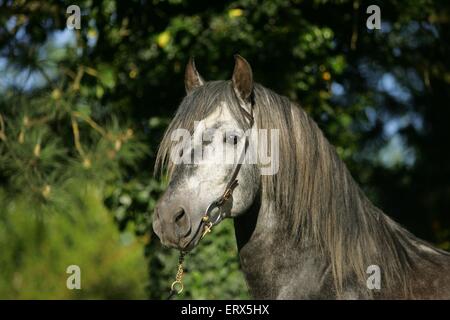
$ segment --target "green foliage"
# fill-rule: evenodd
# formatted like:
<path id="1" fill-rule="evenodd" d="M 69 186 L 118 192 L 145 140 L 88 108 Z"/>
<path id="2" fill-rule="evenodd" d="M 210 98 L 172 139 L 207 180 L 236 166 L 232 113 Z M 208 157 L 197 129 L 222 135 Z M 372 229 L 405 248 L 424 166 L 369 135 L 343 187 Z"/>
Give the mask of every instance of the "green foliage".
<path id="1" fill-rule="evenodd" d="M 120 234 L 112 222 L 112 217 L 102 204 L 103 196 L 97 187 L 73 184 L 71 198 L 65 198 L 71 211 L 69 217 L 63 212 L 43 206 L 33 207 L 27 200 L 19 197 L 10 202 L 3 193 L 0 197 L 1 209 L 0 224 L 0 246 L 2 253 L 0 257 L 0 298 L 5 299 L 142 299 L 146 297 L 145 288 L 146 268 L 143 253 L 144 242 L 138 240 L 131 229 Z M 81 268 L 81 290 L 68 290 L 65 282 L 69 276 L 66 272 L 67 267 L 74 264 Z"/>

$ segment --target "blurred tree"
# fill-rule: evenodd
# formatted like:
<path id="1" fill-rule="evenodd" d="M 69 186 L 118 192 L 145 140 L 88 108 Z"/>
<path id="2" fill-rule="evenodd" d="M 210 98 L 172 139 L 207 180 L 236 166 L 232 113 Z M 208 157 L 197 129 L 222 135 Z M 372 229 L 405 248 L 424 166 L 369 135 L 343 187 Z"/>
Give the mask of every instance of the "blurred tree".
<path id="1" fill-rule="evenodd" d="M 145 259 L 142 253 L 142 241 L 136 238 L 131 228 L 121 233 L 112 222 L 112 217 L 103 205 L 103 194 L 95 185 L 81 186 L 77 183 L 72 183 L 72 195 L 64 198 L 71 203 L 67 205 L 69 212 L 60 212 L 46 205 L 37 205 L 19 197 L 7 201 L 2 191 L 0 195 L 0 246 L 1 250 L 0 261 L 0 299 L 146 299 L 146 274 Z M 81 275 L 80 280 L 81 290 L 68 290 L 66 283 L 69 276 L 66 272 L 69 265 L 76 265 L 80 267 Z"/>
<path id="2" fill-rule="evenodd" d="M 231 73 L 234 53 L 238 52 L 251 62 L 257 81 L 299 102 L 318 123 L 375 203 L 417 235 L 450 249 L 450 164 L 446 141 L 450 134 L 450 126 L 445 125 L 449 110 L 449 2 L 422 0 L 407 4 L 402 1 L 317 0 L 159 1 L 86 1 L 77 2 L 82 11 L 81 30 L 68 31 L 65 26 L 66 10 L 71 1 L 0 1 L 0 86 L 0 181 L 2 188 L 10 194 L 22 193 L 34 196 L 36 201 L 58 202 L 54 194 L 70 194 L 71 190 L 64 185 L 73 176 L 103 185 L 106 205 L 111 208 L 120 229 L 134 223 L 138 234 L 151 233 L 151 212 L 165 182 L 151 176 L 155 152 L 163 131 L 184 94 L 183 71 L 189 56 L 195 56 L 199 70 L 206 79 L 228 79 Z M 200 246 L 188 261 L 187 291 L 185 297 L 206 297 L 229 298 L 245 296 L 244 284 L 238 271 L 232 226 L 228 223 L 215 232 L 207 246 Z M 149 297 L 162 298 L 176 268 L 176 255 L 170 250 L 161 248 L 155 236 L 151 234 L 146 251 L 149 263 Z M 381 7 L 382 30 L 366 29 L 366 9 L 371 3 Z"/>

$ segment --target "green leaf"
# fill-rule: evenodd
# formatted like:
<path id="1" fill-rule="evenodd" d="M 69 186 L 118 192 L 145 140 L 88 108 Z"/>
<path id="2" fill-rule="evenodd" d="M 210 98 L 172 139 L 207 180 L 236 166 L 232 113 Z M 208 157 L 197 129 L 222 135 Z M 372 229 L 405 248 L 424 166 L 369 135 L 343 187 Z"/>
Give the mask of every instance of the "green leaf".
<path id="1" fill-rule="evenodd" d="M 115 77 L 115 73 L 112 67 L 109 66 L 104 64 L 101 64 L 98 68 L 99 75 L 98 76 L 100 81 L 103 85 L 105 87 L 109 89 L 113 89 L 115 87 L 116 83 Z"/>

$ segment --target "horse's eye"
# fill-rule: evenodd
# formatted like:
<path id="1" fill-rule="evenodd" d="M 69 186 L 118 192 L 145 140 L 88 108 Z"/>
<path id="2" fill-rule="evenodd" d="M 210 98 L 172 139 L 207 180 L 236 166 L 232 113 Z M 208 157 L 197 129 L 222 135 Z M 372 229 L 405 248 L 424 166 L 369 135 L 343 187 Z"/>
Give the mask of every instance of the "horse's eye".
<path id="1" fill-rule="evenodd" d="M 235 145 L 238 143 L 239 137 L 238 135 L 234 134 L 229 134 L 225 136 L 224 141 L 226 143 L 232 144 Z"/>

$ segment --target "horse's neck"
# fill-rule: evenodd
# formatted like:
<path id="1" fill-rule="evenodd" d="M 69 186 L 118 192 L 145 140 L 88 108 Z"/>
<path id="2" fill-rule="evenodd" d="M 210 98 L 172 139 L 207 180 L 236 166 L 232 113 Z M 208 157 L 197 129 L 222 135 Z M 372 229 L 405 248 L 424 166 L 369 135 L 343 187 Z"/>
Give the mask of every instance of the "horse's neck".
<path id="1" fill-rule="evenodd" d="M 329 266 L 313 247 L 303 244 L 300 251 L 297 243 L 287 237 L 280 236 L 279 226 L 283 224 L 278 220 L 280 215 L 275 212 L 270 203 L 262 203 L 256 202 L 248 212 L 236 218 L 234 222 L 237 242 L 241 264 L 252 296 L 258 299 L 309 298 L 313 297 L 322 298 L 334 298 L 334 291 Z"/>
<path id="2" fill-rule="evenodd" d="M 256 201 L 248 212 L 236 218 L 234 222 L 237 242 L 241 264 L 252 296 L 257 299 L 330 299 L 341 298 L 345 299 L 370 298 L 367 291 L 353 285 L 349 283 L 344 292 L 337 296 L 331 271 L 331 265 L 318 248 L 311 244 L 301 243 L 301 249 L 297 242 L 284 234 L 278 228 L 283 224 L 279 220 L 282 215 L 274 211 L 269 201 Z M 421 258 L 415 254 L 410 257 L 416 262 L 418 282 L 413 294 L 417 298 L 442 297 L 446 299 L 450 298 L 450 256 L 422 243 L 423 250 L 420 252 Z M 403 293 L 399 292 L 393 295 L 389 294 L 384 298 L 404 298 Z M 445 275 L 439 276 L 441 270 L 445 266 Z M 425 255 L 429 255 L 427 259 L 423 259 Z"/>

